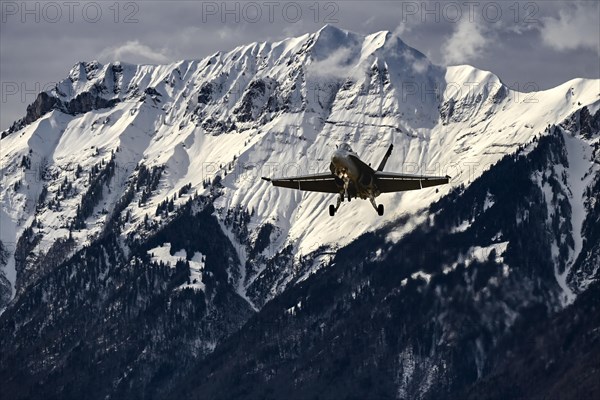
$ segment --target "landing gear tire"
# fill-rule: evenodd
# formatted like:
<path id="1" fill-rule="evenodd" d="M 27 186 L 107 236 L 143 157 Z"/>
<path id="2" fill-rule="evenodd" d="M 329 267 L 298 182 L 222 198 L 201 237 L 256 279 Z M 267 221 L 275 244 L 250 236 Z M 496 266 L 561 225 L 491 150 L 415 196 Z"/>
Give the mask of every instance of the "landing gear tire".
<path id="1" fill-rule="evenodd" d="M 384 208 L 383 204 L 379 204 L 377 208 L 377 212 L 379 216 L 383 216 L 384 212 Z"/>
<path id="2" fill-rule="evenodd" d="M 331 217 L 332 215 L 332 218 L 335 214 L 336 210 L 334 206 L 335 205 L 330 205 L 329 208 L 329 213 Z"/>

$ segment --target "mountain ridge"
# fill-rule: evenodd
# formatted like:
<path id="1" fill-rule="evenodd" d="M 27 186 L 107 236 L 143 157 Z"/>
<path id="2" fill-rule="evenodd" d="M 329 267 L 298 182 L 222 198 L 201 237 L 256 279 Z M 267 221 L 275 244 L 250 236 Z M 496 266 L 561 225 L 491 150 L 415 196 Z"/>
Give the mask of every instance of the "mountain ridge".
<path id="1" fill-rule="evenodd" d="M 549 109 L 556 114 L 540 118 L 535 94 L 523 94 L 507 88 L 494 74 L 467 66 L 443 68 L 434 66 L 419 52 L 404 44 L 398 37 L 384 30 L 364 37 L 328 25 L 316 33 L 272 43 L 254 43 L 196 61 L 183 61 L 161 66 L 90 62 L 75 64 L 68 77 L 29 106 L 20 135 L 30 136 L 26 147 L 4 134 L 4 172 L 21 157 L 33 158 L 34 169 L 45 169 L 49 156 L 62 159 L 54 164 L 63 173 L 82 162 L 69 155 L 67 147 L 83 148 L 89 134 L 96 150 L 88 147 L 89 154 L 119 151 L 117 159 L 121 188 L 139 163 L 165 166 L 174 174 L 152 206 L 175 194 L 179 186 L 191 183 L 194 190 L 206 193 L 205 181 L 218 175 L 224 178 L 225 192 L 216 208 L 227 209 L 243 204 L 259 213 L 256 226 L 279 218 L 280 208 L 292 218 L 305 220 L 315 227 L 282 225 L 277 252 L 291 243 L 298 252 L 309 253 L 324 245 L 348 242 L 340 232 L 351 229 L 358 234 L 381 224 L 363 205 L 353 206 L 346 224 L 330 224 L 320 211 L 322 196 L 274 192 L 257 178 L 261 175 L 326 170 L 330 142 L 350 141 L 362 156 L 375 162 L 390 141 L 394 141 L 397 151 L 390 161 L 390 168 L 406 172 L 433 172 L 454 177 L 454 184 L 469 182 L 506 152 L 530 140 L 550 122 L 563 120 L 576 103 L 592 103 L 598 108 L 598 100 L 585 89 L 595 82 L 584 79 L 568 82 L 552 91 L 554 98 L 566 88 L 565 98 Z M 387 196 L 394 217 L 415 212 L 448 191 L 443 187 L 439 195 L 432 190 L 417 194 L 411 193 Z M 499 133 L 517 123 L 501 120 L 495 137 L 478 141 L 479 134 L 489 136 L 493 126 L 489 118 L 519 105 L 520 118 L 530 112 L 538 121 L 520 122 L 513 140 Z M 4 208 L 7 220 L 13 220 L 14 235 L 3 235 L 1 241 L 15 245 L 24 228 L 15 221 L 32 221 L 32 207 L 10 201 L 15 204 Z M 50 244 L 68 233 L 54 222 L 54 231 L 42 239 Z M 276 203 L 265 209 L 267 203 L 237 193 L 249 193 L 258 185 L 258 195 Z M 354 66 L 349 76 L 332 77 L 325 69 L 338 68 L 348 74 L 347 64 Z M 54 144 L 40 143 L 35 137 L 37 131 L 53 136 Z M 30 183 L 29 197 L 37 197 L 43 190 L 44 184 Z M 139 222 L 149 207 L 131 208 Z M 55 212 L 51 219 L 71 219 L 68 213 Z M 299 163 L 290 162 L 298 152 L 307 154 Z M 264 149 L 278 150 L 279 157 L 271 157 Z M 234 171 L 234 178 L 226 177 L 226 164 Z M 341 56 L 329 49 L 351 49 Z M 222 140 L 203 139 L 205 134 L 220 136 Z M 6 187 L 23 180 L 14 177 Z M 271 167 L 260 172 L 255 168 L 260 165 Z M 322 65 L 315 76 L 313 64 Z M 91 122 L 89 112 L 99 113 Z M 15 285 L 14 272 L 9 280 Z M 466 128 L 473 132 L 460 134 Z"/>
<path id="2" fill-rule="evenodd" d="M 57 87 L 39 96 L 13 130 L 3 132 L 0 171 L 4 179 L 0 197 L 0 348 L 0 376 L 17 399 L 41 393 L 58 398 L 81 398 L 87 383 L 98 390 L 98 398 L 139 397 L 187 391 L 188 368 L 205 380 L 205 359 L 224 380 L 205 385 L 211 391 L 236 376 L 237 343 L 260 349 L 262 337 L 276 337 L 285 362 L 278 376 L 269 348 L 263 364 L 248 367 L 262 383 L 253 393 L 271 395 L 280 389 L 269 381 L 272 376 L 286 388 L 293 384 L 286 366 L 303 368 L 302 382 L 310 382 L 312 362 L 338 382 L 340 392 L 353 387 L 342 367 L 356 361 L 359 375 L 381 362 L 389 367 L 390 376 L 360 376 L 364 385 L 381 383 L 382 393 L 400 398 L 429 398 L 463 389 L 494 372 L 490 354 L 498 341 L 508 338 L 516 320 L 530 318 L 534 325 L 570 306 L 598 280 L 598 209 L 600 125 L 600 80 L 576 79 L 546 91 L 523 93 L 506 86 L 495 74 L 469 66 L 437 67 L 390 32 L 359 35 L 328 26 L 318 32 L 273 43 L 254 43 L 204 58 L 161 65 L 78 63 Z M 388 213 L 381 219 L 366 202 L 345 203 L 333 220 L 325 213 L 332 196 L 274 189 L 259 177 L 327 171 L 330 153 L 337 142 L 348 142 L 364 161 L 378 163 L 391 141 L 396 149 L 386 166 L 391 171 L 452 176 L 452 185 L 380 197 Z M 379 351 L 390 350 L 395 360 L 359 353 L 363 359 L 317 351 L 328 341 L 306 332 L 335 333 L 341 326 L 364 335 Z M 95 364 L 102 372 L 97 379 L 80 375 Z M 432 344 L 421 343 L 410 331 L 421 332 Z M 380 326 L 392 342 L 370 328 Z M 341 335 L 347 345 L 359 339 Z M 523 235 L 523 226 L 536 234 Z"/>

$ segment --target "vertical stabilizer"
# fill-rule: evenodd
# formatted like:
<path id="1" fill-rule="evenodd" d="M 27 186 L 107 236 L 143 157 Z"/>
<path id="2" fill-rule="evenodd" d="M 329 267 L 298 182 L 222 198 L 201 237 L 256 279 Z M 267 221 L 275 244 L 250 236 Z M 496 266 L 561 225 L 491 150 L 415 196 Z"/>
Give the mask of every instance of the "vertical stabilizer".
<path id="1" fill-rule="evenodd" d="M 392 152 L 393 148 L 393 144 L 391 144 L 386 153 L 384 157 L 380 163 L 377 169 L 377 171 L 383 171 L 384 168 L 386 163 Z"/>

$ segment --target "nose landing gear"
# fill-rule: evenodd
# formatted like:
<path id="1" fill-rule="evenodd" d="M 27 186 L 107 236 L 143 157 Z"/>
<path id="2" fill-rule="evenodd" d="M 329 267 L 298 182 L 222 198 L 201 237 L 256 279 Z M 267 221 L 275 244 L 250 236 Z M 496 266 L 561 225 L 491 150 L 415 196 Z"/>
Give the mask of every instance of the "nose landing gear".
<path id="1" fill-rule="evenodd" d="M 347 197 L 349 202 L 351 198 L 348 192 L 350 181 L 349 177 L 346 170 L 338 170 L 334 175 L 339 179 L 343 181 L 343 189 L 339 193 L 336 206 L 330 205 L 329 208 L 329 214 L 333 217 L 339 208 L 341 204 Z"/>
<path id="2" fill-rule="evenodd" d="M 344 199 L 344 191 L 341 191 L 338 197 L 336 206 L 332 205 L 329 206 L 329 215 L 333 217 L 339 208 L 341 204 Z"/>

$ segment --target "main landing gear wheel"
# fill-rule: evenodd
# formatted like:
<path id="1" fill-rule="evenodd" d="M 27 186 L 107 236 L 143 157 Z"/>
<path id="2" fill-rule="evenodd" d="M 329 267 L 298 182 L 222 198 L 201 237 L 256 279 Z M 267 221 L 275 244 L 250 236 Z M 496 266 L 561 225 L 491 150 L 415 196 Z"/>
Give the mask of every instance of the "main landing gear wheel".
<path id="1" fill-rule="evenodd" d="M 334 206 L 335 205 L 330 205 L 329 208 L 329 213 L 331 217 L 332 215 L 332 218 L 335 214 L 336 210 Z"/>
<path id="2" fill-rule="evenodd" d="M 377 208 L 377 212 L 379 216 L 382 216 L 384 213 L 384 208 L 383 204 L 379 204 Z"/>

